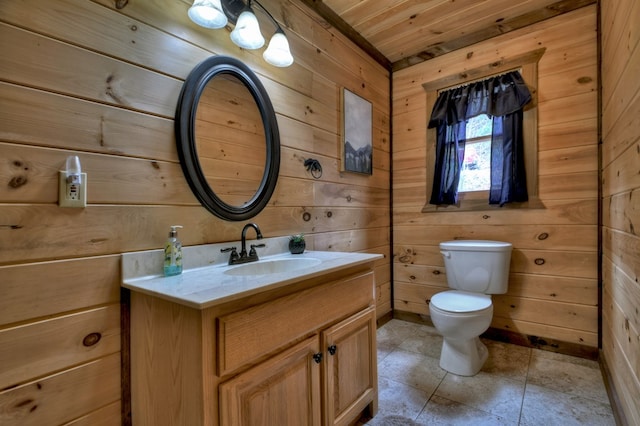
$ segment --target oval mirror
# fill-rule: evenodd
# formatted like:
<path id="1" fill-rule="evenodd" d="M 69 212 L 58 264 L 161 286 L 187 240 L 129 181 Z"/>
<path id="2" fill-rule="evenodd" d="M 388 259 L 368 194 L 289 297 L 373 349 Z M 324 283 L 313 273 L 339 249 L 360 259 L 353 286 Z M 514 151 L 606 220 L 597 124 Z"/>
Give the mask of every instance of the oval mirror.
<path id="1" fill-rule="evenodd" d="M 258 214 L 267 204 L 275 188 L 279 171 L 280 157 L 280 140 L 275 113 L 265 89 L 253 71 L 238 59 L 222 56 L 216 56 L 207 59 L 194 68 L 185 81 L 178 101 L 175 124 L 177 149 L 183 171 L 191 189 L 203 206 L 220 218 L 236 221 L 246 220 Z"/>

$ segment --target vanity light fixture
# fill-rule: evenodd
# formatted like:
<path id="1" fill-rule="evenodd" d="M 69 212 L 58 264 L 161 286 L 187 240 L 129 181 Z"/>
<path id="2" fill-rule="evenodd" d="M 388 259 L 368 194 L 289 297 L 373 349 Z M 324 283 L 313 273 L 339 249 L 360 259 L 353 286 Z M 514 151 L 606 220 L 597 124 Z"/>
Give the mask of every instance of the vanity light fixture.
<path id="1" fill-rule="evenodd" d="M 289 44 L 283 29 L 267 9 L 256 0 L 247 0 L 247 4 L 242 0 L 195 0 L 188 12 L 190 19 L 197 24 L 207 28 L 223 28 L 229 20 L 236 25 L 231 33 L 230 37 L 234 44 L 242 48 L 252 50 L 261 48 L 264 44 L 265 40 L 260 31 L 259 24 L 252 7 L 252 2 L 263 10 L 277 28 L 263 54 L 265 61 L 277 67 L 289 67 L 294 60 L 289 48 Z"/>
<path id="2" fill-rule="evenodd" d="M 267 48 L 263 53 L 263 57 L 265 61 L 277 67 L 287 67 L 291 65 L 294 60 L 290 51 L 289 44 L 285 34 L 281 27 L 279 25 L 277 31 L 272 37 Z"/>
<path id="3" fill-rule="evenodd" d="M 188 15 L 191 20 L 202 27 L 214 29 L 219 29 L 225 27 L 228 21 L 227 17 L 222 9 L 220 0 L 194 0 L 193 4 L 188 11 Z"/>
<path id="4" fill-rule="evenodd" d="M 251 6 L 251 1 L 249 0 L 249 2 L 243 10 L 237 19 L 234 30 L 230 34 L 231 40 L 239 47 L 251 50 L 258 49 L 263 46 L 265 41 L 260 31 L 259 24 Z"/>

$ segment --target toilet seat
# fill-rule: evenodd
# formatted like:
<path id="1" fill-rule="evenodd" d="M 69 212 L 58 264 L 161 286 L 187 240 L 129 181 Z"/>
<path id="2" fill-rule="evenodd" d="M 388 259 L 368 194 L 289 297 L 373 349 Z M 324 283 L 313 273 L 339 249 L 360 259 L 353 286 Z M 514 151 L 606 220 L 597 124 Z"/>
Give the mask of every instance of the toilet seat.
<path id="1" fill-rule="evenodd" d="M 456 290 L 450 290 L 438 293 L 432 296 L 430 300 L 430 305 L 442 311 L 446 312 L 463 314 L 466 313 L 475 313 L 492 308 L 492 301 L 489 295 Z"/>

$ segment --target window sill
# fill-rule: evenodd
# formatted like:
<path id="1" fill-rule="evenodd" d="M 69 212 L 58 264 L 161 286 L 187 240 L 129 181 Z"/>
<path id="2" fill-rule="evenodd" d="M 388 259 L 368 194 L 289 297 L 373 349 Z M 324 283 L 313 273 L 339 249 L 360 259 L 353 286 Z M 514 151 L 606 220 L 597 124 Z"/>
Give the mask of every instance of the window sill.
<path id="1" fill-rule="evenodd" d="M 427 204 L 421 209 L 422 213 L 443 213 L 477 211 L 493 211 L 500 210 L 523 209 L 545 209 L 546 207 L 538 197 L 534 196 L 530 196 L 528 202 L 514 203 L 508 203 L 502 206 L 488 204 L 487 198 L 481 199 L 476 198 L 468 199 L 461 199 L 457 205 L 437 205 Z"/>

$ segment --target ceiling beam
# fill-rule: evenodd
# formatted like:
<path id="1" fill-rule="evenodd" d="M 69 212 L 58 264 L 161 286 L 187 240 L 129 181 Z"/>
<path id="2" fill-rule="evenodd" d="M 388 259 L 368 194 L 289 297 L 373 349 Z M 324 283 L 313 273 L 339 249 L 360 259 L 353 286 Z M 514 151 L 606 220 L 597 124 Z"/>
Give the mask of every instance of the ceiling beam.
<path id="1" fill-rule="evenodd" d="M 344 21 L 340 16 L 327 6 L 320 0 L 299 0 L 309 8 L 315 12 L 326 21 L 349 39 L 385 68 L 391 71 L 391 62 L 367 40 L 351 26 Z"/>

